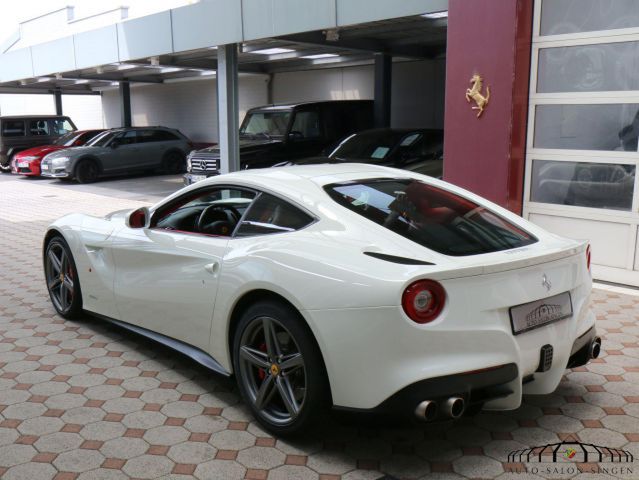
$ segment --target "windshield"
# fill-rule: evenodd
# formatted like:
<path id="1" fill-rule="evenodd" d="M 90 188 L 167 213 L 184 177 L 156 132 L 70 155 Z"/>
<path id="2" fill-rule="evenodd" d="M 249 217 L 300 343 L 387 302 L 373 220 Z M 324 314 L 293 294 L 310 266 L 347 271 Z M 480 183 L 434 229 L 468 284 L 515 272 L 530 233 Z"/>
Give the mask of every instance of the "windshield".
<path id="1" fill-rule="evenodd" d="M 89 146 L 100 147 L 104 147 L 109 141 L 120 133 L 120 132 L 107 131 L 99 135 L 86 144 Z"/>
<path id="2" fill-rule="evenodd" d="M 255 112 L 251 113 L 246 117 L 240 130 L 240 135 L 261 135 L 268 138 L 276 136 L 285 136 L 291 116 L 291 111 L 278 111 L 276 112 Z"/>
<path id="3" fill-rule="evenodd" d="M 76 138 L 80 136 L 81 135 L 76 132 L 70 132 L 68 133 L 63 135 L 54 141 L 53 144 L 59 146 L 70 146 Z"/>
<path id="4" fill-rule="evenodd" d="M 533 236 L 502 217 L 480 205 L 449 191 L 412 179 L 395 179 L 386 178 L 327 185 L 325 190 L 334 201 L 370 220 L 404 237 L 430 249 L 446 255 L 461 256 L 481 254 L 516 248 L 534 243 L 538 240 Z"/>
<path id="5" fill-rule="evenodd" d="M 346 159 L 355 159 L 382 160 L 389 156 L 394 149 L 399 145 L 402 147 L 409 147 L 415 145 L 422 137 L 421 132 L 389 131 L 374 131 L 367 133 L 354 134 L 346 139 L 329 155 L 331 158 Z"/>

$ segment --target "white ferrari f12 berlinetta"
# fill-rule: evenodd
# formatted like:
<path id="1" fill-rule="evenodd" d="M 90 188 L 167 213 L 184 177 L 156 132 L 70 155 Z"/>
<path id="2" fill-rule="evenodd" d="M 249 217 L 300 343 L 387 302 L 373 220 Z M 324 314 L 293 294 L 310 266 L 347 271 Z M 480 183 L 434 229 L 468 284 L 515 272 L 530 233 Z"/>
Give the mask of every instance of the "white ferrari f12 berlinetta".
<path id="1" fill-rule="evenodd" d="M 246 171 L 214 177 L 182 189 L 152 207 L 110 214 L 103 218 L 77 214 L 65 216 L 48 227 L 43 248 L 45 277 L 54 307 L 62 317 L 73 318 L 85 311 L 175 348 L 222 375 L 235 375 L 242 396 L 256 417 L 271 433 L 290 434 L 305 428 L 323 406 L 356 411 L 408 413 L 425 421 L 455 418 L 471 411 L 516 409 L 524 394 L 546 394 L 555 390 L 566 368 L 583 365 L 599 354 L 601 344 L 588 303 L 591 287 L 589 244 L 561 238 L 476 195 L 445 182 L 406 171 L 361 164 L 286 167 Z"/>

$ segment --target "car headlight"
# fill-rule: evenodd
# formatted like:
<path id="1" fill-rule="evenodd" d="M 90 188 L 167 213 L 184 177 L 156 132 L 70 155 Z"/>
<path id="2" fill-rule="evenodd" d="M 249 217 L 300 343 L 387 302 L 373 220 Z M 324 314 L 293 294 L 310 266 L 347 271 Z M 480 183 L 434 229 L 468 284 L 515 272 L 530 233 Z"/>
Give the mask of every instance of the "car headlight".
<path id="1" fill-rule="evenodd" d="M 51 160 L 51 164 L 53 168 L 57 168 L 64 167 L 69 163 L 70 159 L 69 157 L 59 157 Z"/>
<path id="2" fill-rule="evenodd" d="M 41 157 L 31 155 L 30 156 L 26 156 L 17 158 L 16 160 L 19 161 L 27 161 L 27 162 L 31 161 L 36 160 Z"/>
<path id="3" fill-rule="evenodd" d="M 191 161 L 192 157 L 196 152 L 196 150 L 192 150 L 187 156 L 186 161 L 186 165 L 187 171 L 190 171 L 191 169 Z"/>

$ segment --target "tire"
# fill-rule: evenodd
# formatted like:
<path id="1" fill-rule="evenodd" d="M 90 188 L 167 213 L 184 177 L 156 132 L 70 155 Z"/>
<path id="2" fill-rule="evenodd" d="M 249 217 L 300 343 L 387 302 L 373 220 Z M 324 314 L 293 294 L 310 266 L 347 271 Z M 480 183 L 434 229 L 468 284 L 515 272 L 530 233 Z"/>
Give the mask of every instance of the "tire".
<path id="1" fill-rule="evenodd" d="M 235 375 L 241 395 L 260 424 L 268 431 L 279 436 L 293 435 L 306 430 L 326 410 L 329 388 L 322 357 L 310 331 L 297 312 L 281 302 L 263 301 L 254 304 L 245 311 L 239 321 L 233 340 L 232 350 Z M 269 341 L 267 337 L 275 339 L 275 343 Z M 266 331 L 275 333 L 267 336 Z M 273 354 L 278 351 L 281 355 Z"/>
<path id="2" fill-rule="evenodd" d="M 8 157 L 8 160 L 6 165 L 3 165 L 1 162 L 0 165 L 0 173 L 11 173 L 11 163 L 13 159 L 14 155 L 12 155 Z"/>
<path id="3" fill-rule="evenodd" d="M 171 174 L 177 174 L 185 172 L 186 168 L 186 163 L 184 155 L 177 151 L 173 151 L 166 154 L 162 162 L 162 169 L 164 173 Z"/>
<path id="4" fill-rule="evenodd" d="M 49 242 L 46 247 L 44 257 L 44 263 L 45 279 L 50 298 L 57 313 L 64 318 L 69 319 L 76 318 L 82 311 L 82 297 L 79 279 L 76 266 L 71 252 L 69 247 L 65 240 L 60 236 L 55 236 Z"/>
<path id="5" fill-rule="evenodd" d="M 99 175 L 99 167 L 97 163 L 93 160 L 86 159 L 79 162 L 75 169 L 75 174 L 74 176 L 77 182 L 81 184 L 93 183 L 98 179 Z"/>

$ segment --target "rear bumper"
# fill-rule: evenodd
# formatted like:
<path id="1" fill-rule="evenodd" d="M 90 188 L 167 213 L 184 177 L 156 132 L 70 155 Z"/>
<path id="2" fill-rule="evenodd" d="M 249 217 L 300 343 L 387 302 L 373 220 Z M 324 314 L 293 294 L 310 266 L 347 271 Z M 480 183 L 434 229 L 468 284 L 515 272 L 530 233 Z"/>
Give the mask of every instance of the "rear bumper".
<path id="1" fill-rule="evenodd" d="M 405 387 L 372 409 L 363 409 L 336 407 L 336 410 L 381 414 L 394 414 L 413 417 L 416 406 L 421 402 L 427 400 L 440 404 L 452 396 L 463 398 L 466 406 L 481 405 L 488 401 L 514 394 L 509 384 L 519 378 L 517 364 L 512 363 L 487 369 L 465 372 L 422 380 Z"/>
<path id="2" fill-rule="evenodd" d="M 336 408 L 373 411 L 390 407 L 415 409 L 415 405 L 404 405 L 404 401 L 438 399 L 447 394 L 463 395 L 468 403 L 481 402 L 486 410 L 510 410 L 520 407 L 523 394 L 548 394 L 556 389 L 568 365 L 576 359 L 595 336 L 594 317 L 585 300 L 581 300 L 571 317 L 516 336 L 512 333 L 507 314 L 479 312 L 454 325 L 443 322 L 426 325 L 417 325 L 406 318 L 400 307 L 385 307 L 303 312 L 320 346 L 329 377 L 333 402 Z M 511 363 L 516 368 L 486 384 L 487 374 L 471 375 L 467 372 L 488 371 Z M 552 364 L 548 370 L 539 373 L 541 347 L 553 346 Z M 439 392 L 435 398 L 427 397 Z"/>

